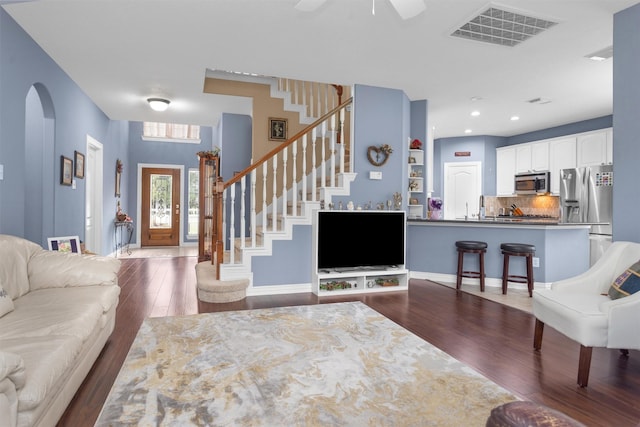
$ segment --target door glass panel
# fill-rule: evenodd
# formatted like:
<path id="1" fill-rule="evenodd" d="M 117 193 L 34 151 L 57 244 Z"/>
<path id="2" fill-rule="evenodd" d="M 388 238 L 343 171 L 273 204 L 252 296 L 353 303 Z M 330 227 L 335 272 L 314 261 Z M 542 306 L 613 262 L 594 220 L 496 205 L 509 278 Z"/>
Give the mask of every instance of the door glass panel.
<path id="1" fill-rule="evenodd" d="M 172 220 L 172 176 L 164 174 L 150 174 L 150 181 L 150 218 L 149 222 L 150 228 L 157 229 L 167 229 L 171 228 Z"/>

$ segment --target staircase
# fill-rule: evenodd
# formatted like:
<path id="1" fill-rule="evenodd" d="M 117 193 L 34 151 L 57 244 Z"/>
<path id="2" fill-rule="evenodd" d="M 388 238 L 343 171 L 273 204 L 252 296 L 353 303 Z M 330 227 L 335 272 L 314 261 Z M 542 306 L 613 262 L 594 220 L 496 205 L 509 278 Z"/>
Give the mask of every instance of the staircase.
<path id="1" fill-rule="evenodd" d="M 338 105 L 339 96 L 333 99 L 326 87 L 281 79 L 273 82 L 271 95 L 285 98 L 285 107 L 299 112 L 301 123 L 311 122 L 305 128 L 228 181 L 219 181 L 214 190 L 214 228 L 212 245 L 214 252 L 210 266 L 200 266 L 198 273 L 199 292 L 202 275 L 209 284 L 214 276 L 214 282 L 222 287 L 231 284 L 246 283 L 248 295 L 254 293 L 253 284 L 252 258 L 258 256 L 271 256 L 273 252 L 273 242 L 280 240 L 292 240 L 294 226 L 311 226 L 314 211 L 320 208 L 323 203 L 329 205 L 334 195 L 349 195 L 351 181 L 355 179 L 349 159 L 349 138 L 345 139 L 344 130 L 345 117 L 352 103 L 352 97 Z M 312 116 L 324 110 L 328 111 L 315 120 Z M 329 109 L 332 103 L 337 105 Z"/>

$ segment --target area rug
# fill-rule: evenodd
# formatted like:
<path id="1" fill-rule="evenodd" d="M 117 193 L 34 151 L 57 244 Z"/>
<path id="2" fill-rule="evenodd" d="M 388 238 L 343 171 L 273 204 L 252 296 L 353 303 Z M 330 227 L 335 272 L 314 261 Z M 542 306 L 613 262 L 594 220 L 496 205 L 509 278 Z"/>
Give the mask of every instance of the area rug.
<path id="1" fill-rule="evenodd" d="M 140 329 L 97 421 L 97 426 L 454 426 L 484 426 L 492 408 L 519 398 L 465 365 L 360 302 L 338 303 L 146 319 Z"/>
<path id="2" fill-rule="evenodd" d="M 491 286 L 486 286 L 484 292 L 481 292 L 479 286 L 477 285 L 462 284 L 460 291 L 473 295 L 495 302 L 530 313 L 532 313 L 532 299 L 529 295 L 527 289 L 513 288 L 509 288 L 506 295 L 503 295 L 501 287 Z M 457 285 L 454 283 L 442 282 L 433 282 L 447 287 L 455 289 Z"/>

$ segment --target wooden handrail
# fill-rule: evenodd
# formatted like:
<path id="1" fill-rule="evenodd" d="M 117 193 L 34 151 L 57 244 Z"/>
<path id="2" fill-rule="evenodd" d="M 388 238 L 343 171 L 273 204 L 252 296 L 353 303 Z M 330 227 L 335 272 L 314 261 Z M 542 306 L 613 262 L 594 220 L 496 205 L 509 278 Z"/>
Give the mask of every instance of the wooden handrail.
<path id="1" fill-rule="evenodd" d="M 299 132 L 281 144 L 270 151 L 257 161 L 224 183 L 224 189 L 239 181 L 254 170 L 280 152 L 307 133 L 319 125 L 333 115 L 348 105 L 352 103 L 353 98 L 352 97 L 333 109 Z"/>

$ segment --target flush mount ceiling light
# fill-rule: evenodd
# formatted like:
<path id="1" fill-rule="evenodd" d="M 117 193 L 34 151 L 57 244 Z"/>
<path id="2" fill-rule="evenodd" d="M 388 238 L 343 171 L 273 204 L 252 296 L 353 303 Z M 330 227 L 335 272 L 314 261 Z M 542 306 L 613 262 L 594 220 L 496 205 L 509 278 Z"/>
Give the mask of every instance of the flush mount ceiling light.
<path id="1" fill-rule="evenodd" d="M 471 116 L 476 117 L 480 115 L 480 112 L 476 110 L 474 112 L 473 110 L 470 114 Z"/>
<path id="2" fill-rule="evenodd" d="M 166 99 L 162 98 L 148 98 L 147 101 L 148 102 L 150 107 L 155 111 L 164 111 L 169 107 L 170 101 Z"/>

